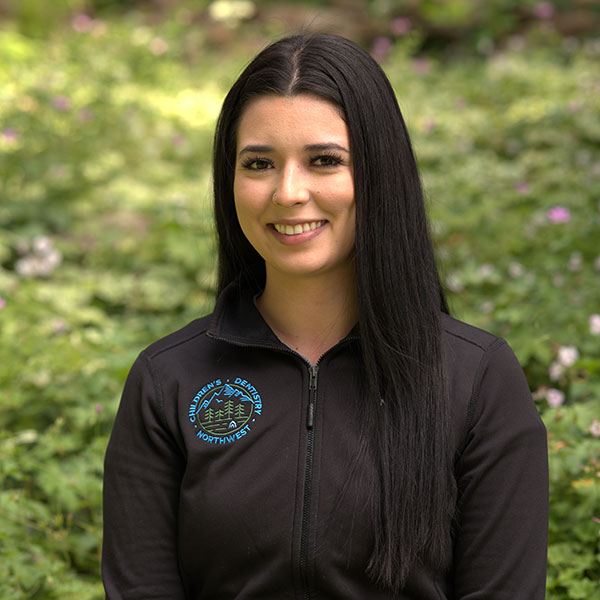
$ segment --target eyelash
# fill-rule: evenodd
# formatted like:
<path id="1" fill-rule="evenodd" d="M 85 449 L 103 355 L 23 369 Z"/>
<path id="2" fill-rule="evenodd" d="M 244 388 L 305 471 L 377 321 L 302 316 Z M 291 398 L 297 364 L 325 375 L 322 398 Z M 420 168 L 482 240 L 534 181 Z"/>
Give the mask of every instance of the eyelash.
<path id="1" fill-rule="evenodd" d="M 343 159 L 340 154 L 333 152 L 326 152 L 310 157 L 310 164 L 314 164 L 315 162 L 326 158 L 328 162 L 325 164 L 313 165 L 318 168 L 330 168 L 335 167 L 343 163 Z M 273 162 L 269 159 L 256 156 L 254 157 L 249 157 L 242 162 L 241 165 L 244 169 L 261 171 L 267 169 L 271 166 L 273 166 Z M 268 166 L 259 168 L 256 165 L 262 163 Z"/>

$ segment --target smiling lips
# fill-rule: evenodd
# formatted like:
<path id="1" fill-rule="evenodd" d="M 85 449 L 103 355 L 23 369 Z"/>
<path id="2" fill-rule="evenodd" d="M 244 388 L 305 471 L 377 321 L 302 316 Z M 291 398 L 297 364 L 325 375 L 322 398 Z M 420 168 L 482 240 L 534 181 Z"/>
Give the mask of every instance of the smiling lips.
<path id="1" fill-rule="evenodd" d="M 311 231 L 316 229 L 322 226 L 326 221 L 321 220 L 319 221 L 312 221 L 294 225 L 278 224 L 277 223 L 273 224 L 274 229 L 279 233 L 289 236 L 297 235 Z"/>

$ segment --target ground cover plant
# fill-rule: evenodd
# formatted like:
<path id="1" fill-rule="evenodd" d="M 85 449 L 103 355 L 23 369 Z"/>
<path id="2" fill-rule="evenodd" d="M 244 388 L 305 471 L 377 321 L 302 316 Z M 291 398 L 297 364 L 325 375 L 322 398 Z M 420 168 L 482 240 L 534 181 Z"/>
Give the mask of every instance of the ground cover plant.
<path id="1" fill-rule="evenodd" d="M 4 598 L 93 599 L 103 597 L 100 579 L 102 459 L 124 379 L 137 353 L 144 345 L 211 310 L 215 259 L 210 211 L 210 164 L 212 128 L 225 91 L 250 55 L 285 29 L 283 22 L 261 16 L 253 3 L 174 3 L 164 14 L 106 13 L 93 3 L 64 2 L 62 16 L 52 27 L 42 24 L 30 0 L 31 14 L 5 21 L 0 32 L 0 516 L 0 596 Z M 432 31 L 418 28 L 415 20 L 432 3 L 423 2 L 402 14 L 364 5 L 373 27 L 360 40 L 376 55 L 390 75 L 409 126 L 423 174 L 443 277 L 455 316 L 507 338 L 520 359 L 550 436 L 551 500 L 548 599 L 600 599 L 600 42 L 596 39 L 561 35 L 547 17 L 560 4 L 532 3 L 528 31 L 522 34 L 511 27 L 493 34 L 469 20 L 466 46 L 448 54 L 422 51 L 432 44 Z M 494 44 L 479 43 L 487 36 Z"/>

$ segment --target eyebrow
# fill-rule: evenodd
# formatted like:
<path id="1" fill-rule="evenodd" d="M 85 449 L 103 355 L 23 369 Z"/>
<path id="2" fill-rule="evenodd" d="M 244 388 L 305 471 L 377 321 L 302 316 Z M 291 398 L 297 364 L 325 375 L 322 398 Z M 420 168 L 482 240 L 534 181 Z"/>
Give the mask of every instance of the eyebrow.
<path id="1" fill-rule="evenodd" d="M 349 153 L 348 149 L 336 143 L 330 142 L 332 143 L 327 143 L 309 144 L 304 146 L 304 151 L 317 151 L 338 150 Z M 275 150 L 272 146 L 264 145 L 260 145 L 248 145 L 241 149 L 237 156 L 240 156 L 245 153 L 265 153 L 272 152 Z"/>

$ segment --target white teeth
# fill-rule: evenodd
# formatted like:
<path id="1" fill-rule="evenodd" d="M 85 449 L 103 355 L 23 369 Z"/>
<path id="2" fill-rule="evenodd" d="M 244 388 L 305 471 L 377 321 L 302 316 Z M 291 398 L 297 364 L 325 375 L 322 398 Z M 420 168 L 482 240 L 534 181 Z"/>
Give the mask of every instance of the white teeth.
<path id="1" fill-rule="evenodd" d="M 326 221 L 313 221 L 295 225 L 275 224 L 273 225 L 276 230 L 280 233 L 291 236 L 314 230 L 323 225 Z"/>

